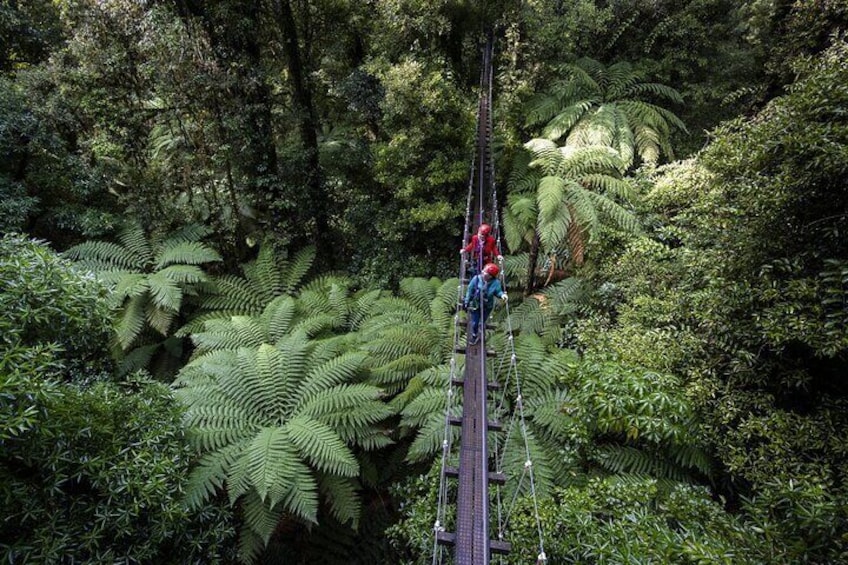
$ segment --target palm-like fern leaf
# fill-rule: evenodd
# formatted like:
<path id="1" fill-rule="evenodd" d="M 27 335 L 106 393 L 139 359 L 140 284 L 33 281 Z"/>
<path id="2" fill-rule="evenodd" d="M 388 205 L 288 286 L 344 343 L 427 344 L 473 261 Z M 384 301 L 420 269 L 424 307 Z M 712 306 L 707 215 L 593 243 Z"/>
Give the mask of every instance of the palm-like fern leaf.
<path id="1" fill-rule="evenodd" d="M 221 257 L 215 250 L 200 242 L 190 241 L 185 241 L 181 242 L 176 242 L 164 247 L 156 258 L 155 269 L 159 270 L 170 265 L 180 264 L 181 265 L 199 265 L 204 263 L 222 261 Z"/>
<path id="2" fill-rule="evenodd" d="M 208 278 L 198 265 L 221 260 L 219 253 L 197 240 L 209 231 L 199 226 L 189 226 L 170 236 L 147 238 L 143 229 L 138 224 L 129 224 L 119 234 L 120 244 L 107 242 L 89 242 L 73 247 L 65 253 L 85 267 L 94 269 L 100 278 L 111 284 L 114 290 L 112 297 L 113 306 L 120 309 L 116 335 L 118 344 L 133 360 L 125 366 L 135 366 L 142 359 L 150 360 L 163 343 L 142 342 L 151 332 L 145 330 L 150 327 L 161 336 L 168 337 L 175 322 L 182 313 L 185 295 L 198 295 Z M 133 347 L 141 348 L 143 352 L 132 356 Z"/>
<path id="3" fill-rule="evenodd" d="M 339 501 L 330 500 L 330 510 L 338 520 L 355 520 L 358 515 L 356 497 L 348 480 L 358 474 L 359 464 L 351 448 L 369 449 L 386 445 L 388 439 L 377 426 L 381 420 L 393 414 L 393 410 L 380 401 L 381 391 L 376 387 L 359 383 L 363 353 L 343 353 L 340 340 L 331 340 L 326 346 L 310 341 L 302 334 L 284 335 L 274 346 L 268 343 L 234 350 L 212 349 L 198 356 L 182 370 L 176 382 L 178 396 L 187 407 L 186 421 L 192 432 L 190 437 L 203 454 L 203 470 L 198 472 L 193 498 L 200 500 L 223 486 L 233 502 L 242 501 L 249 530 L 243 543 L 250 549 L 257 540 L 264 543 L 284 513 L 309 523 L 317 522 L 321 497 L 339 495 Z M 243 317 L 244 321 L 259 326 L 257 319 Z"/>
<path id="4" fill-rule="evenodd" d="M 636 152 L 644 161 L 655 162 L 660 155 L 655 149 L 668 153 L 670 146 L 668 139 L 673 128 L 685 131 L 685 125 L 670 111 L 650 102 L 649 99 L 659 99 L 677 103 L 682 103 L 682 96 L 671 87 L 657 83 L 645 82 L 642 74 L 624 61 L 607 67 L 590 58 L 582 58 L 567 69 L 565 79 L 551 89 L 551 93 L 532 100 L 527 113 L 529 124 L 548 122 L 541 135 L 553 141 L 566 137 L 566 145 L 577 147 L 603 144 L 614 147 L 625 161 L 625 169 L 633 164 L 634 145 L 627 143 L 635 143 Z M 639 129 L 643 134 L 640 142 Z M 653 136 L 653 143 L 648 142 Z"/>

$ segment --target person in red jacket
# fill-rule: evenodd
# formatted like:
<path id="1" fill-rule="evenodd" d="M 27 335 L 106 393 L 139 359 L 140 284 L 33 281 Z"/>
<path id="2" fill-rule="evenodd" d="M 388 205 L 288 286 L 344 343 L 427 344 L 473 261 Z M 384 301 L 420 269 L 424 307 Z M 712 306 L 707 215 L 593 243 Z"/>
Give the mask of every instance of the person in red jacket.
<path id="1" fill-rule="evenodd" d="M 496 258 L 498 262 L 503 262 L 503 258 L 498 249 L 495 238 L 491 234 L 491 227 L 484 223 L 479 226 L 477 233 L 471 239 L 468 245 L 460 250 L 460 254 L 471 253 L 469 260 L 472 275 L 477 274 L 481 270 L 483 265 L 493 263 Z"/>

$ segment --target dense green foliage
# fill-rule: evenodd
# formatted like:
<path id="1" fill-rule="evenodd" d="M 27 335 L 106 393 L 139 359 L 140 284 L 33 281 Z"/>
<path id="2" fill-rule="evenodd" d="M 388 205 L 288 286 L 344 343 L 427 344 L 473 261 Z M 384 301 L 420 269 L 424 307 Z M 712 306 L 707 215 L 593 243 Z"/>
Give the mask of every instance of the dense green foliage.
<path id="1" fill-rule="evenodd" d="M 360 470 L 355 455 L 348 446 L 375 449 L 390 442 L 374 425 L 390 415 L 391 411 L 378 400 L 379 389 L 353 382 L 364 358 L 360 353 L 339 353 L 338 343 L 312 344 L 299 332 L 276 343 L 207 353 L 188 364 L 178 378 L 179 393 L 188 408 L 188 426 L 193 429 L 193 441 L 204 455 L 194 474 L 187 495 L 192 507 L 201 508 L 224 482 L 231 504 L 243 496 L 246 530 L 242 536 L 242 549 L 247 554 L 256 554 L 267 542 L 284 513 L 311 523 L 317 522 L 319 496 L 328 499 L 332 514 L 341 521 L 359 521 L 359 509 L 353 480 Z"/>
<path id="2" fill-rule="evenodd" d="M 55 350 L 55 357 L 78 372 L 78 378 L 88 375 L 97 378 L 110 366 L 108 347 L 112 334 L 112 319 L 105 299 L 106 291 L 93 277 L 82 275 L 72 270 L 70 263 L 60 258 L 46 246 L 15 235 L 9 235 L 0 240 L 0 286 L 4 290 L 0 296 L 0 306 L 4 314 L 0 322 L 0 342 L 7 347 L 36 348 L 48 345 Z"/>
<path id="3" fill-rule="evenodd" d="M 235 555 L 232 546 L 233 529 L 219 504 L 196 511 L 186 510 L 181 500 L 192 456 L 181 425 L 183 409 L 167 387 L 139 376 L 119 383 L 110 369 L 108 347 L 112 327 L 103 287 L 89 276 L 81 275 L 42 244 L 15 237 L 3 238 L 0 265 L 3 283 L 4 335 L 0 369 L 0 498 L 5 512 L 0 528 L 0 551 L 7 562 L 59 562 L 71 556 L 76 560 L 98 562 L 122 560 L 140 561 L 174 559 L 183 562 L 203 562 Z"/>
<path id="4" fill-rule="evenodd" d="M 844 0 L 470 1 L 29 0 L 0 3 L 0 232 L 0 258 L 0 551 L 7 562 L 100 562 L 429 563 L 446 408 L 458 416 L 462 403 L 444 393 L 447 380 L 463 370 L 456 272 L 474 130 L 481 48 L 490 27 L 495 44 L 494 170 L 502 219 L 491 217 L 505 243 L 509 303 L 491 316 L 501 329 L 487 338 L 505 392 L 491 412 L 509 430 L 491 444 L 508 479 L 501 500 L 514 500 L 507 535 L 516 550 L 505 562 L 532 562 L 538 555 L 536 507 L 549 563 L 836 563 L 848 561 L 848 513 L 846 507 L 848 412 L 848 192 L 847 4 Z M 538 500 L 530 499 L 528 453 Z"/>

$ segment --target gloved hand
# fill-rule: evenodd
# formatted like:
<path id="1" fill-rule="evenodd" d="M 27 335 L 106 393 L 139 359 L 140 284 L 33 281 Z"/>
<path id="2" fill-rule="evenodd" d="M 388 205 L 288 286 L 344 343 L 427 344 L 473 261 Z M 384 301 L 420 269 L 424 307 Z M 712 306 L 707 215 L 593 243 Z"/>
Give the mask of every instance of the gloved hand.
<path id="1" fill-rule="evenodd" d="M 508 300 L 508 295 L 504 293 L 501 297 L 502 300 L 505 304 Z"/>
<path id="2" fill-rule="evenodd" d="M 497 260 L 499 263 L 503 263 L 504 259 L 505 258 L 501 255 L 499 255 L 497 256 Z"/>
<path id="3" fill-rule="evenodd" d="M 459 251 L 460 255 L 462 255 L 466 253 L 466 252 L 465 248 L 461 248 Z"/>

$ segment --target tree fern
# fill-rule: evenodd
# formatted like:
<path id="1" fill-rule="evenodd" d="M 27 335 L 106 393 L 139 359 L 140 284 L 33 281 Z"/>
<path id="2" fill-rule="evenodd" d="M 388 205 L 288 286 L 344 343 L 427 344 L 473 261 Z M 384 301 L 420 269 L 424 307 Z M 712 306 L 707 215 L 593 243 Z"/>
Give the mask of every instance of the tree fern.
<path id="1" fill-rule="evenodd" d="M 565 138 L 565 145 L 576 147 L 606 145 L 618 151 L 627 169 L 633 165 L 635 155 L 646 162 L 655 163 L 663 152 L 673 159 L 668 139 L 674 129 L 686 131 L 683 123 L 671 112 L 651 101 L 682 104 L 682 96 L 674 89 L 665 85 L 645 81 L 643 74 L 624 61 L 607 67 L 591 58 L 583 58 L 566 68 L 566 77 L 546 94 L 531 100 L 527 113 L 527 125 L 546 124 L 542 132 L 544 138 L 555 141 Z"/>
<path id="2" fill-rule="evenodd" d="M 308 247 L 299 251 L 291 258 L 285 258 L 268 242 L 264 242 L 261 247 L 256 259 L 241 266 L 245 277 L 229 276 L 217 277 L 213 282 L 210 294 L 199 302 L 198 321 L 182 329 L 181 333 L 186 335 L 201 328 L 204 321 L 213 317 L 228 317 L 234 315 L 258 315 L 275 298 L 285 295 L 293 295 L 302 283 L 315 258 L 315 248 Z"/>
<path id="3" fill-rule="evenodd" d="M 353 482 L 360 469 L 353 449 L 371 449 L 389 443 L 378 424 L 394 412 L 380 400 L 382 392 L 377 387 L 357 382 L 365 357 L 359 353 L 331 354 L 333 348 L 322 347 L 299 333 L 281 338 L 275 345 L 264 343 L 256 347 L 211 350 L 194 359 L 179 373 L 176 393 L 186 406 L 186 423 L 191 432 L 190 437 L 203 456 L 189 483 L 190 503 L 201 505 L 224 485 L 232 501 L 242 503 L 247 530 L 242 535 L 244 548 L 255 555 L 257 542 L 265 543 L 283 515 L 311 524 L 317 521 L 320 500 L 328 502 L 331 513 L 339 520 L 355 521 L 359 511 Z"/>
<path id="4" fill-rule="evenodd" d="M 603 147 L 585 147 L 574 149 L 570 147 L 556 148 L 549 140 L 534 140 L 526 144 L 536 159 L 530 165 L 538 167 L 546 174 L 540 178 L 536 191 L 536 202 L 538 215 L 536 226 L 541 242 L 548 251 L 570 245 L 573 256 L 576 242 L 574 235 L 575 229 L 591 237 L 599 228 L 603 218 L 622 229 L 633 232 L 638 230 L 638 224 L 632 213 L 617 201 L 631 197 L 629 185 L 620 179 L 620 161 L 615 153 Z M 513 201 L 521 200 L 517 196 Z"/>
<path id="5" fill-rule="evenodd" d="M 389 394 L 396 394 L 402 391 L 417 374 L 447 362 L 452 354 L 454 317 L 456 309 L 458 279 L 450 279 L 443 282 L 436 279 L 412 278 L 401 281 L 401 297 L 384 297 L 374 303 L 371 316 L 360 323 L 360 336 L 370 356 L 372 381 L 384 387 Z"/>
<path id="6" fill-rule="evenodd" d="M 202 226 L 189 226 L 178 232 L 160 237 L 148 238 L 140 226 L 130 223 L 119 234 L 120 244 L 107 242 L 87 242 L 71 248 L 65 253 L 82 267 L 90 269 L 113 287 L 112 301 L 119 314 L 116 332 L 117 341 L 125 354 L 133 357 L 132 367 L 142 359 L 152 357 L 151 344 L 143 339 L 147 328 L 154 330 L 159 336 L 168 337 L 182 315 L 186 296 L 198 294 L 200 286 L 209 280 L 198 265 L 222 260 L 217 252 L 199 240 L 210 232 Z M 143 354 L 131 355 L 136 348 L 144 348 Z"/>
<path id="7" fill-rule="evenodd" d="M 351 284 L 348 279 L 340 277 L 322 277 L 307 284 L 297 296 L 281 295 L 271 300 L 258 315 L 225 316 L 225 310 L 218 314 L 201 317 L 182 329 L 181 333 L 190 332 L 198 354 L 217 349 L 234 349 L 245 346 L 257 346 L 263 343 L 274 343 L 288 334 L 301 332 L 310 337 L 328 338 L 332 336 L 346 334 L 364 317 L 379 295 L 369 291 L 361 291 L 351 294 L 349 288 Z"/>

